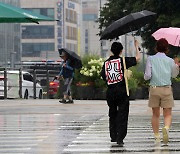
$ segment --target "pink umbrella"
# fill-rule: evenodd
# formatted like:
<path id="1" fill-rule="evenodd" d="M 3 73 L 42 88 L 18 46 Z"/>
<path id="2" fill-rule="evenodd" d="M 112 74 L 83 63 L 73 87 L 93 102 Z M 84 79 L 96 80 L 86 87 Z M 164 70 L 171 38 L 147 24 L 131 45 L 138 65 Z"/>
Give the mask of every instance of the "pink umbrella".
<path id="1" fill-rule="evenodd" d="M 153 37 L 157 40 L 159 40 L 161 38 L 165 38 L 168 42 L 170 44 L 174 46 L 180 46 L 180 28 L 175 28 L 172 27 L 168 28 L 161 28 L 152 34 Z"/>

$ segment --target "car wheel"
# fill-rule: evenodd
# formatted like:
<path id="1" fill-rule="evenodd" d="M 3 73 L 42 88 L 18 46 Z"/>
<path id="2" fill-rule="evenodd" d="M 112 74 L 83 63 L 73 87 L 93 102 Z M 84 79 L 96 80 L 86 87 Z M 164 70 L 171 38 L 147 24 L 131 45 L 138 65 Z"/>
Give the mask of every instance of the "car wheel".
<path id="1" fill-rule="evenodd" d="M 28 99 L 29 95 L 28 97 L 28 90 L 26 90 L 24 95 L 24 99 Z"/>
<path id="2" fill-rule="evenodd" d="M 43 95 L 42 97 L 42 90 L 40 90 L 39 95 L 39 99 L 42 99 Z"/>

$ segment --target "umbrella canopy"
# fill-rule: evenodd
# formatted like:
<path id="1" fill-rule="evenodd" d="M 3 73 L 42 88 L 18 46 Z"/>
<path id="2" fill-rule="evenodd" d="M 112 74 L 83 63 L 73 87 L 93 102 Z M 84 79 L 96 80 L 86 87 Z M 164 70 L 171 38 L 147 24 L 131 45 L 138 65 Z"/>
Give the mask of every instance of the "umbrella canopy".
<path id="1" fill-rule="evenodd" d="M 55 20 L 49 17 L 41 15 L 36 14 L 32 12 L 28 11 L 24 9 L 19 8 L 11 5 L 0 2 L 0 23 L 31 23 L 33 22 L 38 23 L 40 21 L 55 21 Z"/>
<path id="2" fill-rule="evenodd" d="M 137 30 L 149 23 L 155 17 L 156 13 L 150 11 L 144 10 L 143 11 L 130 14 L 114 22 L 103 31 L 101 35 L 101 40 L 105 39 L 105 40 L 117 38 L 119 36 L 127 33 L 130 32 Z"/>
<path id="3" fill-rule="evenodd" d="M 65 48 L 60 48 L 62 49 L 58 49 L 60 55 L 63 53 L 61 52 L 66 52 L 71 60 L 72 60 L 72 64 L 74 68 L 78 69 L 82 67 L 82 64 L 80 56 L 79 56 L 74 52 Z"/>
<path id="4" fill-rule="evenodd" d="M 157 40 L 162 39 L 160 38 L 165 38 L 168 42 L 170 44 L 174 46 L 180 46 L 180 28 L 175 28 L 172 27 L 168 28 L 161 28 L 152 34 L 153 37 Z"/>

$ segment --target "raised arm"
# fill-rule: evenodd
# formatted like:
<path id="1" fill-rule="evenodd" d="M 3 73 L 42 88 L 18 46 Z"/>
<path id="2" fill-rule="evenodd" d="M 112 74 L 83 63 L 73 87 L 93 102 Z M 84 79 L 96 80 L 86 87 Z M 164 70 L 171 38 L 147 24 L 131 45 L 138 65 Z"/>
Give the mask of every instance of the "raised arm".
<path id="1" fill-rule="evenodd" d="M 141 58 L 140 52 L 139 49 L 139 42 L 136 40 L 134 40 L 134 43 L 136 51 L 136 62 L 139 62 Z"/>
<path id="2" fill-rule="evenodd" d="M 175 58 L 173 62 L 172 60 L 172 74 L 171 72 L 172 78 L 178 77 L 177 76 L 179 73 L 179 62 L 178 58 Z"/>

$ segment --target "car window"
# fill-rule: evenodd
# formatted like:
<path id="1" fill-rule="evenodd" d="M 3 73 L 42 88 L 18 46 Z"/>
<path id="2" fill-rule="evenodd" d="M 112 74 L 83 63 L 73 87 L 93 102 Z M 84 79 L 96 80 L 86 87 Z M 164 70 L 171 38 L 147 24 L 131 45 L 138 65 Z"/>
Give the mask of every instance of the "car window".
<path id="1" fill-rule="evenodd" d="M 23 79 L 29 81 L 33 82 L 33 77 L 29 74 L 23 74 Z"/>

